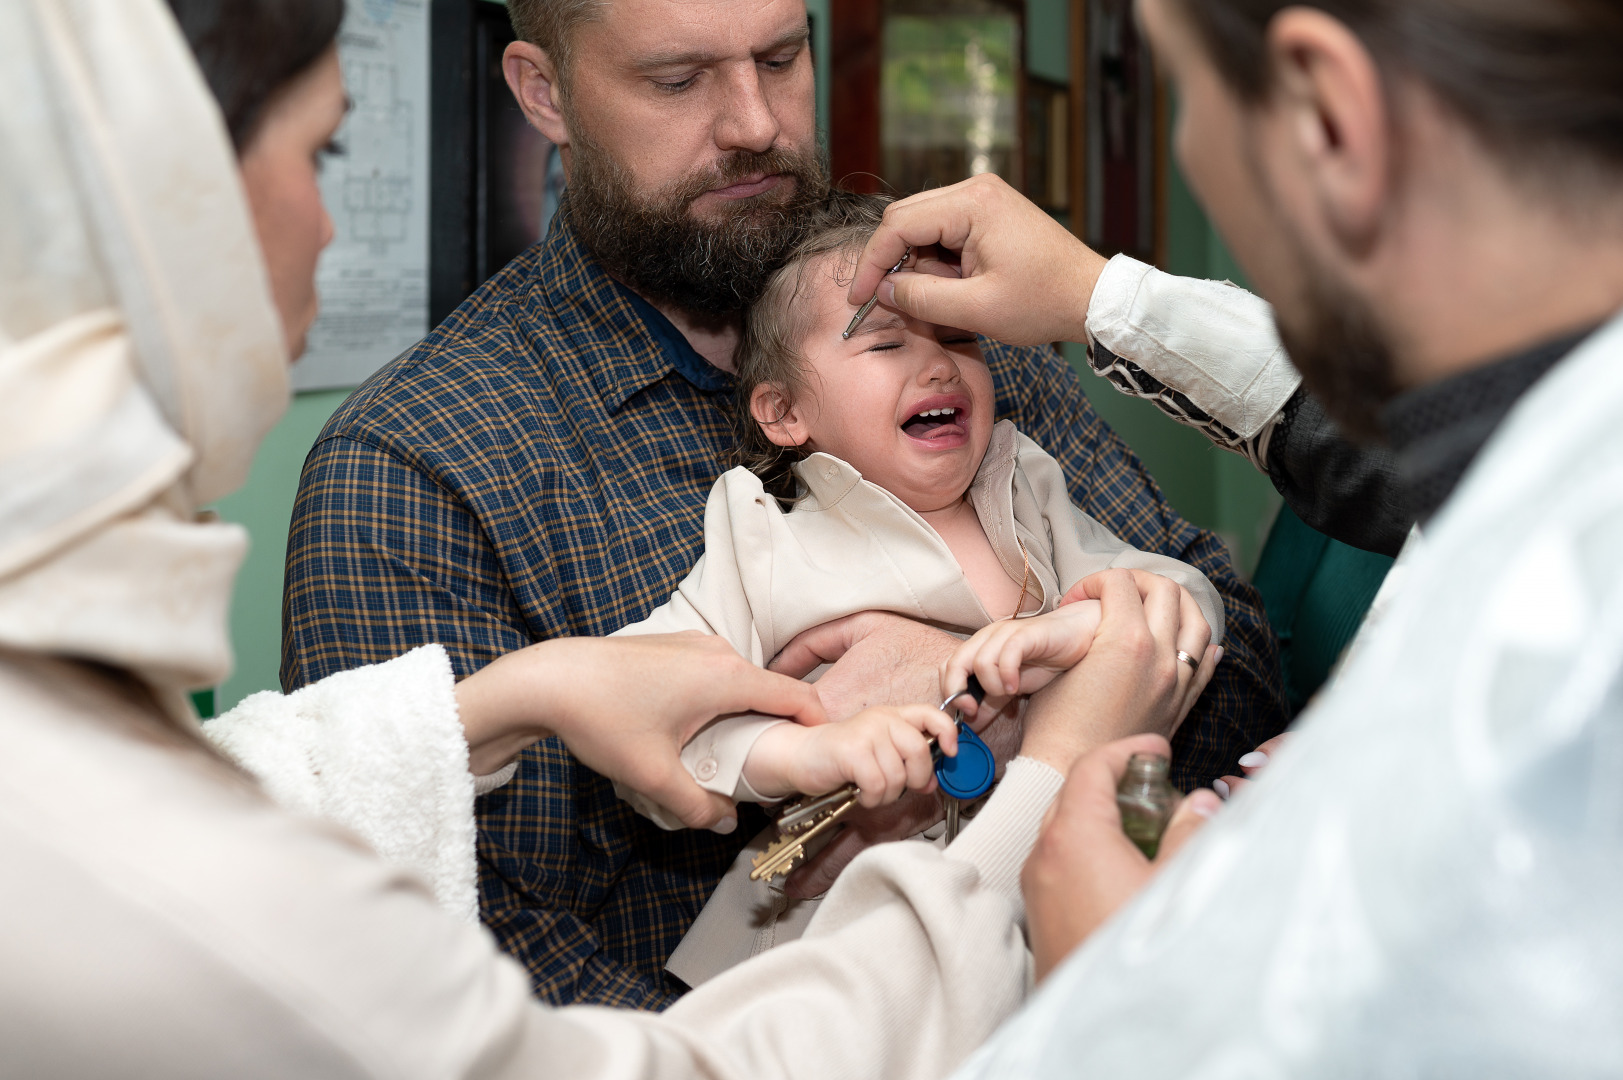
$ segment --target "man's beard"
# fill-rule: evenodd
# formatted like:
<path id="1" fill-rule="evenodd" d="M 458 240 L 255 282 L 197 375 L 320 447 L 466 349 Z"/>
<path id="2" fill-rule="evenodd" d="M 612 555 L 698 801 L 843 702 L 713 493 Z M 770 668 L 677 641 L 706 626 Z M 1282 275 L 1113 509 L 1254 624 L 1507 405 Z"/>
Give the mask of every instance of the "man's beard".
<path id="1" fill-rule="evenodd" d="M 651 196 L 639 195 L 628 172 L 604 150 L 577 134 L 566 198 L 570 224 L 604 269 L 652 301 L 668 303 L 696 315 L 711 317 L 736 315 L 754 302 L 799 236 L 808 211 L 826 197 L 829 185 L 819 155 L 776 148 L 763 152 L 739 151 Z M 782 175 L 779 185 L 757 196 L 739 200 L 710 219 L 695 217 L 690 207 L 703 194 L 759 174 Z"/>
<path id="2" fill-rule="evenodd" d="M 1298 271 L 1303 285 L 1296 301 L 1297 318 L 1286 320 L 1276 310 L 1275 319 L 1280 339 L 1294 365 L 1302 373 L 1304 384 L 1347 435 L 1364 442 L 1380 442 L 1384 434 L 1379 420 L 1382 407 L 1398 392 L 1391 347 L 1368 304 L 1338 284 L 1297 244 Z"/>

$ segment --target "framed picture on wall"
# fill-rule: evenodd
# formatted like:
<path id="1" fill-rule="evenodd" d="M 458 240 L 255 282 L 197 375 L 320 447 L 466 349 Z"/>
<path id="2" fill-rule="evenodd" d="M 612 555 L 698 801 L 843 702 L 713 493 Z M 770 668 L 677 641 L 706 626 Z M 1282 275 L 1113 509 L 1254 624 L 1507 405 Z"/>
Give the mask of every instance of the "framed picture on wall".
<path id="1" fill-rule="evenodd" d="M 857 191 L 883 191 L 900 196 L 955 183 L 978 173 L 995 172 L 1018 187 L 1022 186 L 1025 115 L 1024 0 L 830 0 L 830 162 L 835 181 Z"/>
<path id="2" fill-rule="evenodd" d="M 1071 109 L 1078 118 L 1071 155 L 1071 222 L 1073 231 L 1088 244 L 1106 255 L 1124 252 L 1150 262 L 1161 262 L 1165 232 L 1165 105 L 1149 53 L 1134 21 L 1132 0 L 1071 0 Z"/>

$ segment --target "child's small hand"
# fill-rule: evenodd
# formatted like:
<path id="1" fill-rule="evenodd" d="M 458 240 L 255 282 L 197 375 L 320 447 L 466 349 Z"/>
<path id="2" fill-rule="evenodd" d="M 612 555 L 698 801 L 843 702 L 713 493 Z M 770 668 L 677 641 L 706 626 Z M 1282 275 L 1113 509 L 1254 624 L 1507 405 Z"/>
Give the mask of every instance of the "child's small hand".
<path id="1" fill-rule="evenodd" d="M 1042 615 L 1021 619 L 1002 620 L 984 627 L 956 650 L 941 668 L 942 695 L 963 690 L 973 672 L 987 695 L 980 712 L 995 714 L 1014 696 L 1035 692 L 1082 660 L 1090 648 L 1102 614 L 1098 600 L 1076 601 Z"/>
<path id="2" fill-rule="evenodd" d="M 894 802 L 906 790 L 930 791 L 934 783 L 934 766 L 927 738 L 935 735 L 947 755 L 956 753 L 956 724 L 947 714 L 927 705 L 873 707 L 842 721 L 811 727 L 791 723 L 772 726 L 757 739 L 745 762 L 744 776 L 759 794 L 777 797 L 793 793 L 822 794 L 853 782 L 860 786 L 859 804 L 870 808 Z"/>

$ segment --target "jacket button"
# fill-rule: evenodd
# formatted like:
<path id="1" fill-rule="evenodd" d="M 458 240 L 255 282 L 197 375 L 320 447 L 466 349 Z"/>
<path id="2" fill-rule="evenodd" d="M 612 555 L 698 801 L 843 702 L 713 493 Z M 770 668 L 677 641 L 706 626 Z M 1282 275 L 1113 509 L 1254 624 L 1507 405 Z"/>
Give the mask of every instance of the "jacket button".
<path id="1" fill-rule="evenodd" d="M 700 761 L 696 768 L 696 774 L 699 780 L 706 781 L 714 778 L 718 771 L 718 765 L 715 759 L 707 758 Z"/>

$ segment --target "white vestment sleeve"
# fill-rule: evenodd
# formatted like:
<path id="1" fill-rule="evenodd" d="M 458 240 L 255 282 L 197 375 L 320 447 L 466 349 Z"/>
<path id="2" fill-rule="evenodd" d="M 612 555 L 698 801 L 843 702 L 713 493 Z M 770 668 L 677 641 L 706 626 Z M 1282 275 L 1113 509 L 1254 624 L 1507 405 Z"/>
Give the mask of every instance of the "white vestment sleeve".
<path id="1" fill-rule="evenodd" d="M 1093 291 L 1087 322 L 1093 369 L 1129 395 L 1147 398 L 1179 421 L 1198 428 L 1223 447 L 1250 456 L 1260 467 L 1266 452 L 1266 434 L 1302 381 L 1278 339 L 1271 307 L 1264 300 L 1232 284 L 1170 275 L 1122 254 L 1109 261 Z"/>
<path id="2" fill-rule="evenodd" d="M 958 1074 L 960 1080 L 1241 1077 L 1335 1080 L 1357 1077 L 1609 1078 L 1623 1076 L 1623 806 L 1617 778 L 1623 758 L 1623 564 L 1615 557 L 1623 515 L 1623 316 L 1550 370 L 1512 409 L 1410 553 L 1407 576 L 1386 610 L 1259 776 L 1049 977 L 1028 1006 Z"/>
<path id="3" fill-rule="evenodd" d="M 473 923 L 478 919 L 473 813 L 475 779 L 469 773 L 468 749 L 454 694 L 454 677 L 444 648 L 430 644 L 384 663 L 338 673 L 286 696 L 269 690 L 251 696 L 202 728 L 216 747 L 258 778 L 267 792 L 285 808 L 338 823 L 358 833 L 388 862 L 422 876 L 443 908 Z"/>

